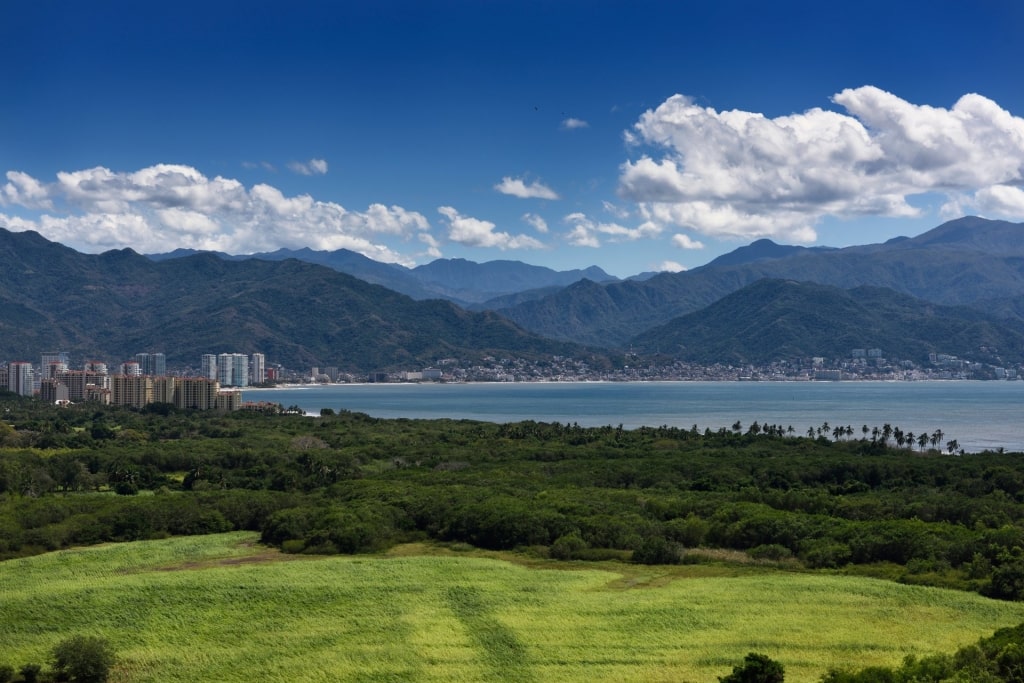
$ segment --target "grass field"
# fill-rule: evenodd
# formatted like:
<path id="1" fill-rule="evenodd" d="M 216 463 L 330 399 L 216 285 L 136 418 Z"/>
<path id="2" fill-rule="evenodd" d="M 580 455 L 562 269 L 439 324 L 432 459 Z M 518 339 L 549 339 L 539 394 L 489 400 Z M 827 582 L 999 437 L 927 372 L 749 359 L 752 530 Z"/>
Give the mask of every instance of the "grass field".
<path id="1" fill-rule="evenodd" d="M 714 682 L 752 649 L 784 663 L 787 682 L 816 681 L 828 667 L 899 663 L 906 654 L 948 653 L 1001 627 L 1024 622 L 1024 604 L 995 602 L 973 594 L 895 584 L 866 578 L 794 573 L 753 567 L 702 565 L 657 568 L 605 563 L 598 568 L 535 561 L 528 565 L 485 557 L 475 552 L 439 554 L 415 547 L 384 557 L 313 557 L 281 555 L 256 544 L 254 534 L 236 533 L 75 549 L 0 564 L 0 664 L 46 663 L 49 650 L 61 638 L 77 633 L 102 635 L 111 641 L 120 657 L 113 681 L 361 681 Z"/>

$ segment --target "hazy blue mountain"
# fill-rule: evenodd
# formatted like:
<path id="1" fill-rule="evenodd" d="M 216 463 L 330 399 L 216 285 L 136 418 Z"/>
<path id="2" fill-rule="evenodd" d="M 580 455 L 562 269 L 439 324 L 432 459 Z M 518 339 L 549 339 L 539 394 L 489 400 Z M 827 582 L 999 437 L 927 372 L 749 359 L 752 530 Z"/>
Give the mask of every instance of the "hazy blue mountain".
<path id="1" fill-rule="evenodd" d="M 32 359 L 48 347 L 70 351 L 78 360 L 94 357 L 115 361 L 146 349 L 162 349 L 172 363 L 197 363 L 202 353 L 263 351 L 269 360 L 293 367 L 328 364 L 352 370 L 416 367 L 447 357 L 477 358 L 487 354 L 525 356 L 576 355 L 580 347 L 547 340 L 526 332 L 494 313 L 474 313 L 442 300 L 420 301 L 322 266 L 291 259 L 281 262 L 252 259 L 231 262 L 209 252 L 156 262 L 126 249 L 95 255 L 82 254 L 30 232 L 15 233 L 0 229 L 0 332 L 0 359 Z"/>
<path id="2" fill-rule="evenodd" d="M 759 239 L 749 245 L 740 247 L 709 262 L 705 267 L 714 267 L 740 265 L 768 259 L 778 259 L 805 253 L 835 251 L 829 247 L 815 247 L 811 248 L 791 245 L 780 245 L 769 239 Z"/>
<path id="3" fill-rule="evenodd" d="M 410 269 L 394 264 L 381 263 L 351 250 L 319 251 L 307 248 L 297 249 L 282 249 L 271 252 L 262 252 L 246 255 L 232 255 L 221 252 L 210 252 L 225 260 L 255 259 L 273 261 L 292 259 L 323 265 L 371 283 L 380 285 L 420 300 L 434 298 L 448 299 L 467 307 L 495 298 L 540 289 L 563 287 L 585 278 L 601 282 L 617 280 L 596 266 L 581 270 L 558 271 L 517 261 L 499 260 L 477 263 L 463 259 L 441 259 Z M 201 253 L 195 250 L 179 249 L 167 253 L 148 255 L 153 261 L 162 261 Z"/>
<path id="4" fill-rule="evenodd" d="M 664 324 L 676 317 L 699 310 L 738 289 L 765 278 L 797 279 L 848 289 L 864 285 L 884 287 L 934 303 L 949 305 L 969 305 L 992 310 L 996 302 L 1007 315 L 1013 315 L 1013 300 L 1024 295 L 1024 225 L 969 217 L 946 223 L 918 237 L 879 244 L 826 250 L 797 249 L 787 256 L 751 259 L 750 255 L 764 252 L 741 247 L 740 254 L 681 273 L 664 273 L 642 282 L 632 281 L 565 288 L 542 299 L 519 304 L 499 311 L 523 327 L 547 337 L 608 346 L 622 346 L 639 331 Z"/>
<path id="5" fill-rule="evenodd" d="M 862 287 L 846 290 L 831 286 L 789 280 L 763 279 L 732 293 L 705 308 L 638 335 L 631 342 L 636 352 L 655 353 L 695 362 L 763 363 L 781 359 L 807 358 L 813 356 L 848 357 L 853 348 L 880 348 L 887 357 L 926 362 L 929 353 L 948 353 L 967 359 L 1000 364 L 1024 361 L 1024 322 L 1009 323 L 970 307 L 939 306 L 880 287 Z"/>

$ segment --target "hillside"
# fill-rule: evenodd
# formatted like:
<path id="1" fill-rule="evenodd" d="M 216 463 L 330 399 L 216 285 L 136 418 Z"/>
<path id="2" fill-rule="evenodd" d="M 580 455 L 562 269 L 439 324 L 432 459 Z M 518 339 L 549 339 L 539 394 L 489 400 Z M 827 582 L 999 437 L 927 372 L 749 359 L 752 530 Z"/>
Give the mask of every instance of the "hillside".
<path id="1" fill-rule="evenodd" d="M 548 337 L 613 347 L 623 345 L 639 331 L 665 324 L 674 318 L 698 310 L 739 289 L 764 278 L 796 279 L 848 289 L 865 285 L 883 287 L 937 304 L 970 306 L 985 310 L 995 308 L 1008 315 L 1015 314 L 1014 300 L 1024 296 L 1024 225 L 967 217 L 940 226 L 916 238 L 891 240 L 884 244 L 829 250 L 785 250 L 740 248 L 739 254 L 689 271 L 663 274 L 642 282 L 628 281 L 603 285 L 570 287 L 539 300 L 522 303 L 499 311 L 523 327 Z"/>
<path id="2" fill-rule="evenodd" d="M 494 313 L 470 313 L 446 301 L 419 301 L 324 267 L 296 261 L 227 261 L 208 253 L 156 263 L 127 249 L 96 255 L 81 254 L 32 233 L 14 233 L 0 229 L 0 303 L 9 314 L 0 319 L 0 359 L 35 358 L 44 347 L 68 350 L 75 357 L 122 358 L 146 349 L 163 349 L 171 363 L 196 363 L 203 352 L 264 352 L 270 360 L 294 367 L 328 364 L 351 370 L 368 370 L 434 363 L 440 357 L 476 358 L 486 354 L 537 355 L 580 353 L 580 348 L 530 335 Z"/>
<path id="3" fill-rule="evenodd" d="M 814 356 L 847 357 L 853 348 L 882 348 L 887 356 L 924 362 L 930 353 L 944 353 L 1000 365 L 1024 361 L 1024 324 L 1010 323 L 971 308 L 935 305 L 879 287 L 860 287 L 849 290 L 819 284 L 766 278 L 733 293 L 699 311 L 675 319 L 665 325 L 644 332 L 631 340 L 635 351 L 658 352 L 688 361 L 701 362 L 761 363 Z"/>

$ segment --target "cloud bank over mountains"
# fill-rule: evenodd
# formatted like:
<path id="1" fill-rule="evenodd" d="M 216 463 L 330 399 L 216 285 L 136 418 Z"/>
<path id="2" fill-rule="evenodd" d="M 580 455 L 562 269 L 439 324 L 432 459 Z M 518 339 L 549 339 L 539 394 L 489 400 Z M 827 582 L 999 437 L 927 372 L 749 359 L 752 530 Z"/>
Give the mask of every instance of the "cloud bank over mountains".
<path id="1" fill-rule="evenodd" d="M 662 241 L 667 249 L 690 250 L 705 247 L 698 237 L 745 240 L 767 237 L 789 242 L 812 243 L 817 239 L 816 227 L 826 217 L 916 217 L 926 211 L 920 204 L 932 202 L 945 217 L 970 214 L 1024 221 L 1024 121 L 980 94 L 966 94 L 949 108 L 913 104 L 876 87 L 866 86 L 834 94 L 832 101 L 842 112 L 819 109 L 772 118 L 759 113 L 697 106 L 692 98 L 676 94 L 643 114 L 625 135 L 629 159 L 607 172 L 615 178 L 619 203 L 596 199 L 613 221 L 597 220 L 587 213 L 581 198 L 560 193 L 540 181 L 505 175 L 493 192 L 532 202 L 521 219 L 536 235 L 520 234 L 485 217 L 472 217 L 450 205 L 423 207 L 419 210 L 375 203 L 360 212 L 304 194 L 289 196 L 265 182 L 247 187 L 234 178 L 208 177 L 191 165 L 157 164 L 131 172 L 100 167 L 58 172 L 52 183 L 11 168 L 0 181 L 0 228 L 35 231 L 85 252 L 127 247 L 143 253 L 168 251 L 178 247 L 246 253 L 282 248 L 349 249 L 381 261 L 413 265 L 419 257 L 439 257 L 445 244 L 505 250 L 539 249 L 562 245 L 592 248 L 623 242 Z M 327 174 L 328 161 L 316 158 L 287 165 L 301 177 Z M 587 128 L 583 120 L 565 119 L 563 128 Z M 425 216 L 440 214 L 435 226 Z M 578 169 L 582 178 L 594 170 Z"/>
<path id="2" fill-rule="evenodd" d="M 36 230 L 50 239 L 88 251 L 130 247 L 142 253 L 168 251 L 180 247 L 241 253 L 301 247 L 330 250 L 346 248 L 382 261 L 412 263 L 412 259 L 379 242 L 383 236 L 410 236 L 431 226 L 421 213 L 375 203 L 362 212 L 349 211 L 337 203 L 314 200 L 310 195 L 286 197 L 278 188 L 259 183 L 247 189 L 237 180 L 220 177 L 210 179 L 191 166 L 160 164 L 131 173 L 117 172 L 101 167 L 57 174 L 57 182 L 46 185 L 23 173 L 8 171 L 6 184 L 0 188 L 0 203 L 45 211 L 35 220 L 0 214 L 0 223 L 13 230 Z"/>
<path id="3" fill-rule="evenodd" d="M 965 94 L 949 109 L 913 104 L 872 86 L 844 90 L 831 99 L 849 114 L 818 109 L 770 119 L 759 113 L 734 110 L 721 112 L 696 105 L 692 99 L 678 94 L 643 115 L 625 137 L 630 146 L 652 150 L 621 166 L 619 195 L 636 202 L 642 216 L 659 224 L 690 229 L 710 236 L 771 237 L 805 243 L 816 240 L 815 224 L 826 216 L 866 216 L 915 217 L 920 211 L 908 199 L 933 192 L 944 196 L 943 213 L 951 216 L 971 212 L 1008 219 L 1024 217 L 1024 122 L 981 95 Z"/>

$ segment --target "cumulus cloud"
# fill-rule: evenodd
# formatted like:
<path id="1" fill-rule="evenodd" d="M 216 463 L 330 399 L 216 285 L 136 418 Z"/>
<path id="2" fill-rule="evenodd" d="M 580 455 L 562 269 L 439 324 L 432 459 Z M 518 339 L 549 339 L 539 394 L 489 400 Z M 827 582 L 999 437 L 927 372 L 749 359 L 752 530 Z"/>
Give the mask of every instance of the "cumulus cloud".
<path id="1" fill-rule="evenodd" d="M 659 272 L 669 272 L 673 273 L 685 271 L 687 269 L 683 265 L 673 261 L 668 260 L 660 263 L 655 269 Z"/>
<path id="2" fill-rule="evenodd" d="M 589 123 L 587 121 L 571 117 L 562 121 L 561 128 L 565 130 L 575 130 L 589 127 Z"/>
<path id="3" fill-rule="evenodd" d="M 496 231 L 496 225 L 492 222 L 461 215 L 455 208 L 448 206 L 442 206 L 437 209 L 447 220 L 449 228 L 448 237 L 451 241 L 467 246 L 480 247 L 496 247 L 503 250 L 510 249 L 536 249 L 543 248 L 543 244 L 537 240 L 527 235 L 519 235 L 513 236 L 506 232 Z"/>
<path id="4" fill-rule="evenodd" d="M 57 174 L 56 183 L 43 183 L 22 173 L 8 172 L 8 183 L 0 191 L 4 203 L 45 211 L 34 220 L 0 214 L 0 222 L 15 230 L 36 230 L 48 238 L 85 251 L 130 247 L 142 253 L 162 252 L 178 247 L 241 253 L 304 247 L 330 250 L 346 248 L 381 261 L 411 264 L 410 260 L 379 242 L 383 236 L 407 237 L 429 231 L 430 225 L 424 215 L 398 207 L 373 204 L 364 212 L 349 211 L 337 203 L 318 201 L 308 195 L 287 196 L 271 185 L 258 184 L 247 190 L 238 180 L 220 177 L 208 178 L 193 167 L 160 163 L 128 174 L 101 167 Z"/>
<path id="5" fill-rule="evenodd" d="M 690 250 L 698 250 L 704 248 L 704 244 L 700 241 L 694 240 L 685 234 L 675 234 L 672 238 L 672 244 L 679 248 Z"/>
<path id="6" fill-rule="evenodd" d="M 288 168 L 292 171 L 301 175 L 309 176 L 316 175 L 325 175 L 328 171 L 328 163 L 324 160 L 315 158 L 305 162 L 294 161 L 287 164 Z"/>
<path id="7" fill-rule="evenodd" d="M 545 219 L 537 214 L 527 213 L 522 216 L 523 221 L 530 225 L 538 232 L 544 234 L 549 233 L 549 228 Z"/>
<path id="8" fill-rule="evenodd" d="M 536 198 L 554 200 L 559 199 L 559 195 L 553 190 L 538 181 L 531 182 L 528 186 L 522 179 L 505 176 L 502 180 L 502 182 L 495 185 L 494 189 L 504 194 L 522 198 Z"/>
<path id="9" fill-rule="evenodd" d="M 422 243 L 426 245 L 426 250 L 425 255 L 433 259 L 442 258 L 442 253 L 439 241 L 434 236 L 429 233 L 424 232 L 419 234 L 419 238 Z"/>
<path id="10" fill-rule="evenodd" d="M 847 113 L 818 109 L 770 119 L 759 113 L 702 108 L 683 95 L 676 95 L 644 114 L 626 135 L 627 143 L 647 150 L 637 159 L 625 162 L 620 169 L 619 195 L 637 202 L 640 212 L 650 221 L 693 229 L 709 236 L 778 237 L 804 243 L 816 240 L 815 224 L 824 216 L 916 216 L 919 212 L 907 200 L 914 195 L 935 192 L 955 197 L 960 207 L 997 210 L 1024 217 L 1012 191 L 1024 182 L 1024 122 L 981 95 L 965 94 L 949 109 L 913 104 L 872 86 L 844 90 L 831 99 Z"/>
<path id="11" fill-rule="evenodd" d="M 623 242 L 658 236 L 662 230 L 660 225 L 653 221 L 646 221 L 636 228 L 629 228 L 616 223 L 600 222 L 590 219 L 585 213 L 576 212 L 566 215 L 563 220 L 572 227 L 567 236 L 569 243 L 576 246 L 599 247 L 603 238 L 610 242 Z"/>
<path id="12" fill-rule="evenodd" d="M 52 203 L 43 184 L 25 173 L 10 170 L 6 175 L 8 181 L 0 190 L 0 206 L 8 204 L 17 205 L 33 209 L 52 209 Z"/>

